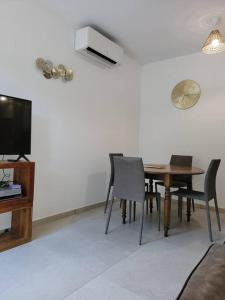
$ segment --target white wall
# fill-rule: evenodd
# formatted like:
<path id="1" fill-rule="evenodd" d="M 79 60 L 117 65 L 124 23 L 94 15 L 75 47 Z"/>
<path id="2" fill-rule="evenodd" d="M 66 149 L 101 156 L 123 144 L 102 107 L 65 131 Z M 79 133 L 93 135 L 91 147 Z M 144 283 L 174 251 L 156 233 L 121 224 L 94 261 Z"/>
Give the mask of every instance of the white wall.
<path id="1" fill-rule="evenodd" d="M 193 165 L 206 169 L 209 163 L 212 158 L 221 158 L 222 160 L 218 175 L 218 195 L 220 207 L 225 208 L 225 186 L 224 182 L 225 164 L 225 138 L 224 140 L 225 125 L 225 53 L 209 56 L 200 53 L 178 58 L 162 61 L 144 66 L 142 76 L 141 101 L 140 132 L 140 153 L 143 157 L 145 162 L 154 163 L 168 163 L 170 158 L 171 154 L 185 154 L 193 155 L 194 159 Z M 198 103 L 193 107 L 184 111 L 176 109 L 172 104 L 170 96 L 173 88 L 178 82 L 185 79 L 192 79 L 198 82 L 201 87 L 202 93 Z M 195 187 L 203 189 L 202 185 L 204 176 L 195 176 Z"/>
<path id="2" fill-rule="evenodd" d="M 33 100 L 32 156 L 30 158 L 36 162 L 36 171 L 34 209 L 34 220 L 102 201 L 105 199 L 109 168 L 108 153 L 118 150 L 132 156 L 138 153 L 139 99 L 140 66 L 126 56 L 122 66 L 113 70 L 105 70 L 85 61 L 76 54 L 73 48 L 74 36 L 74 31 L 53 13 L 33 0 L 10 1 L 6 0 L 0 2 L 0 34 L 1 38 L 0 55 L 0 93 Z M 71 68 L 75 71 L 75 79 L 69 83 L 64 83 L 59 80 L 46 80 L 36 68 L 34 60 L 38 57 L 51 59 L 55 63 L 62 63 Z M 0 226 L 4 226 L 4 221 L 0 215 Z"/>
<path id="3" fill-rule="evenodd" d="M 189 154 L 194 155 L 194 165 L 207 169 L 210 158 L 221 157 L 222 161 L 218 176 L 218 194 L 221 207 L 225 207 L 223 196 L 225 192 L 225 186 L 223 182 L 225 151 L 224 133 L 225 123 L 224 113 L 225 109 L 225 54 L 206 56 L 199 54 L 168 60 L 144 66 L 142 74 L 141 110 L 139 115 L 139 89 L 141 69 L 137 63 L 126 56 L 122 66 L 113 70 L 105 70 L 87 62 L 78 56 L 73 50 L 74 30 L 67 25 L 57 16 L 34 0 L 2 0 L 0 4 L 0 34 L 1 38 L 0 57 L 0 93 L 33 100 L 32 145 L 32 160 L 36 161 L 36 171 L 34 209 L 34 219 L 38 219 L 104 200 L 109 169 L 108 152 L 121 151 L 129 155 L 136 155 L 138 151 L 138 136 L 140 132 L 140 154 L 146 162 L 168 162 L 172 153 Z M 171 104 L 170 95 L 175 84 L 184 79 L 194 79 L 201 85 L 202 94 L 198 104 L 192 108 L 184 111 L 178 110 Z M 35 59 L 39 56 L 50 59 L 56 63 L 62 63 L 75 70 L 75 79 L 69 83 L 64 83 L 59 80 L 45 80 L 35 66 Z M 0 215 L 0 227 L 4 227 L 10 219 Z M 203 176 L 196 176 L 196 185 L 202 188 Z"/>

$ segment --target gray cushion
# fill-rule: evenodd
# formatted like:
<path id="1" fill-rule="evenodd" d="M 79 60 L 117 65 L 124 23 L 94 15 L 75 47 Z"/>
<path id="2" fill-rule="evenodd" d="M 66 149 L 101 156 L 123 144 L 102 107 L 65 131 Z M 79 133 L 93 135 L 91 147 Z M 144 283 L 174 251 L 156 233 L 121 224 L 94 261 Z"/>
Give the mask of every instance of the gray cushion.
<path id="1" fill-rule="evenodd" d="M 187 197 L 196 199 L 203 200 L 205 199 L 205 193 L 200 191 L 192 190 L 182 189 L 180 189 L 178 190 L 170 193 L 173 195 L 175 195 L 179 196 L 179 195 L 183 197 Z"/>
<path id="2" fill-rule="evenodd" d="M 204 256 L 189 276 L 182 289 L 177 299 L 182 300 L 221 300 L 225 299 L 225 245 L 213 244 L 208 250 Z"/>

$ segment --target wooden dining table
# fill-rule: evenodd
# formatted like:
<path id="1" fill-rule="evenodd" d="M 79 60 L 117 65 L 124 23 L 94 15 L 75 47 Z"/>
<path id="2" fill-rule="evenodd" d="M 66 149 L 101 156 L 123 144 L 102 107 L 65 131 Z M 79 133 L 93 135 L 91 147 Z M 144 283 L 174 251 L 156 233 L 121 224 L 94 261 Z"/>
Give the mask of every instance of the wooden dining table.
<path id="1" fill-rule="evenodd" d="M 168 165 L 156 164 L 158 165 L 152 164 L 145 164 L 144 167 L 145 176 L 151 180 L 162 180 L 164 183 L 165 188 L 164 205 L 164 236 L 167 237 L 170 226 L 171 204 L 170 188 L 171 188 L 173 177 L 175 175 L 196 175 L 203 174 L 205 171 L 202 169 L 194 167 L 184 167 L 172 165 Z M 187 199 L 187 221 L 190 221 L 191 211 L 191 199 Z M 187 187 L 190 188 L 192 187 Z"/>
<path id="2" fill-rule="evenodd" d="M 153 180 L 160 180 L 164 182 L 165 191 L 164 202 L 164 236 L 168 238 L 168 233 L 170 226 L 171 204 L 170 189 L 172 185 L 173 176 L 178 175 L 196 175 L 203 174 L 205 171 L 202 169 L 195 167 L 184 167 L 172 165 L 158 164 L 145 164 L 144 167 L 145 177 L 150 180 L 150 192 L 153 189 L 152 184 Z M 191 212 L 191 200 L 189 197 L 187 200 L 187 221 L 190 222 Z M 124 200 L 122 207 L 122 218 L 124 225 L 126 222 L 126 200 Z M 191 186 L 187 186 L 187 188 L 192 188 Z M 151 206 L 150 209 L 151 211 Z"/>

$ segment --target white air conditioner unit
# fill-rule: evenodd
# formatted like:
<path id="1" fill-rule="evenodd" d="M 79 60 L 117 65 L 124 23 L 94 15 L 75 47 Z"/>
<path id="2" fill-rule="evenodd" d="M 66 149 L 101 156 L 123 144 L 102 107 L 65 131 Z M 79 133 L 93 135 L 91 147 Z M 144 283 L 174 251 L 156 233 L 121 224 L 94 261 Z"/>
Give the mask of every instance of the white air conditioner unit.
<path id="1" fill-rule="evenodd" d="M 115 43 L 110 40 L 92 28 L 88 26 L 76 31 L 75 42 L 75 50 L 84 55 L 87 56 L 93 60 L 105 65 L 105 66 L 110 67 L 121 64 L 123 56 L 123 49 Z"/>

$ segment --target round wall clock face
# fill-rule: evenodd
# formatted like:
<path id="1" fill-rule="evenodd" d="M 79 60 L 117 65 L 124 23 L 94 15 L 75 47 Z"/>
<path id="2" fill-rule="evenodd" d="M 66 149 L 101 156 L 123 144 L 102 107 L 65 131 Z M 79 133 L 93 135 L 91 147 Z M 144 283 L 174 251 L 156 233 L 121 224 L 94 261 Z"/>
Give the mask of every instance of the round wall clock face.
<path id="1" fill-rule="evenodd" d="M 180 82 L 173 88 L 173 90 L 171 95 L 171 99 L 174 106 L 180 109 L 186 109 L 191 107 L 195 105 L 200 97 L 201 91 L 200 87 L 197 82 L 196 82 L 192 80 L 184 80 Z"/>

